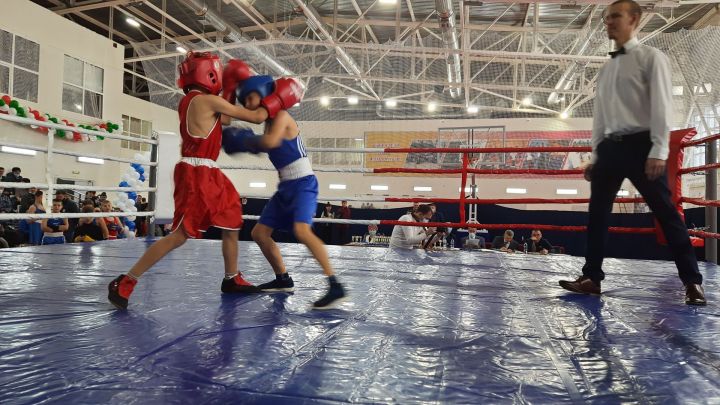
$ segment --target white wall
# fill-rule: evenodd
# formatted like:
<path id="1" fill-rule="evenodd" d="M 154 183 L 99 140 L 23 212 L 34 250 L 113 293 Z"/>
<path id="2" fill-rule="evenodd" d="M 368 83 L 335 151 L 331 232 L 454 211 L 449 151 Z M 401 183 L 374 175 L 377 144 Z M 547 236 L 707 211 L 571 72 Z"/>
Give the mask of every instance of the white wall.
<path id="1" fill-rule="evenodd" d="M 177 112 L 123 94 L 123 70 L 124 48 L 110 40 L 84 28 L 79 25 L 29 1 L 21 0 L 4 0 L 0 17 L 0 28 L 40 44 L 40 61 L 38 103 L 32 103 L 20 100 L 21 104 L 79 124 L 93 124 L 109 120 L 120 125 L 123 114 L 153 122 L 154 129 L 178 132 Z M 66 54 L 100 67 L 104 69 L 103 120 L 62 110 L 62 90 L 64 58 Z M 118 185 L 121 173 L 126 170 L 127 164 L 107 162 L 102 166 L 78 163 L 74 157 L 54 155 L 52 169 L 56 177 L 92 181 L 97 185 Z M 46 155 L 42 154 L 32 157 L 0 153 L 0 165 L 8 170 L 14 166 L 22 167 L 24 176 L 38 182 L 45 182 Z M 90 143 L 77 143 L 55 138 L 55 148 L 116 156 L 132 157 L 136 152 L 120 149 L 120 141 L 107 139 Z M 0 141 L 36 145 L 47 145 L 46 136 L 23 125 L 0 121 Z"/>

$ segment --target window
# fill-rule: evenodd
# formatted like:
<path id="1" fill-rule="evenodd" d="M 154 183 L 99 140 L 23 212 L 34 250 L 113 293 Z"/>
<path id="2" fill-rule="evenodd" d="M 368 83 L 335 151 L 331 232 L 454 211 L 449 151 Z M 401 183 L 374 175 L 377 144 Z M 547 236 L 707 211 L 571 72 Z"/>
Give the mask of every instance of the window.
<path id="1" fill-rule="evenodd" d="M 313 165 L 324 166 L 347 166 L 354 167 L 363 165 L 363 153 L 333 152 L 310 152 L 309 155 Z M 308 147 L 313 148 L 364 148 L 364 140 L 360 138 L 310 138 L 305 140 Z"/>
<path id="2" fill-rule="evenodd" d="M 0 30 L 0 93 L 4 94 L 8 94 L 15 98 L 32 102 L 38 102 L 39 52 L 39 44 L 8 32 Z"/>
<path id="3" fill-rule="evenodd" d="M 78 113 L 97 118 L 102 118 L 103 102 L 103 86 L 104 70 L 98 67 L 75 58 L 65 55 L 64 66 L 62 104 L 63 110 Z"/>
<path id="4" fill-rule="evenodd" d="M 125 115 L 122 116 L 123 130 L 123 135 L 143 139 L 152 139 L 152 124 L 150 121 L 146 121 Z M 146 143 L 125 140 L 121 140 L 121 148 L 139 151 L 150 151 L 151 145 Z"/>
<path id="5" fill-rule="evenodd" d="M 702 114 L 696 109 L 688 122 L 688 126 L 696 128 L 698 135 L 693 139 L 698 139 L 715 134 L 720 133 L 720 116 L 717 115 L 718 107 L 712 105 L 703 107 Z M 705 145 L 699 145 L 685 150 L 685 158 L 684 167 L 705 165 Z"/>

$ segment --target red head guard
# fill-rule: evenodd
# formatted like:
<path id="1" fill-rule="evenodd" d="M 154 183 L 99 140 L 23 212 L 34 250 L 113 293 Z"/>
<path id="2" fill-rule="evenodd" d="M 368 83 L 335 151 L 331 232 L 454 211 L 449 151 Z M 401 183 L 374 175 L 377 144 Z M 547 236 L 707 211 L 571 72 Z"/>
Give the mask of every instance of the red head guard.
<path id="1" fill-rule="evenodd" d="M 222 65 L 218 56 L 209 52 L 197 53 L 189 52 L 184 61 L 178 66 L 179 74 L 178 85 L 187 94 L 189 85 L 195 85 L 200 87 L 215 95 L 219 94 L 222 88 L 221 78 L 222 76 Z"/>

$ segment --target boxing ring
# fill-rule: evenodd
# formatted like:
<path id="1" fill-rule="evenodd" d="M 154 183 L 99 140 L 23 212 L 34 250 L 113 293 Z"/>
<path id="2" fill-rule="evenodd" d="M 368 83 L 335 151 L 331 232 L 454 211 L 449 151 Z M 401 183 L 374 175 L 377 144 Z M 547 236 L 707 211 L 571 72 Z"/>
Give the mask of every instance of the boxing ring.
<path id="1" fill-rule="evenodd" d="M 295 294 L 222 295 L 220 289 L 222 262 L 219 240 L 191 240 L 158 263 L 137 285 L 129 311 L 117 311 L 106 301 L 107 283 L 137 260 L 152 240 L 136 239 L 105 242 L 1 249 L 0 259 L 0 404 L 56 403 L 470 403 L 712 403 L 720 400 L 720 358 L 715 342 L 720 326 L 717 310 L 718 265 L 700 262 L 709 306 L 696 308 L 682 304 L 683 293 L 673 262 L 607 258 L 604 267 L 609 276 L 601 297 L 570 294 L 558 287 L 557 281 L 578 275 L 584 259 L 565 255 L 538 256 L 491 251 L 425 250 L 398 251 L 382 248 L 328 246 L 332 262 L 350 297 L 340 310 L 313 312 L 309 306 L 327 287 L 319 267 L 304 246 L 280 243 L 284 259 L 296 283 Z M 266 282 L 273 274 L 255 243 L 240 242 L 240 270 L 254 283 Z M 465 150 L 460 177 L 463 190 L 470 169 L 468 155 L 482 150 Z M 462 213 L 466 204 L 491 203 L 462 194 L 457 200 Z M 475 226 L 526 229 L 536 224 L 481 224 Z M 360 223 L 405 224 L 391 220 L 374 220 Z M 695 236 L 717 238 L 717 233 L 696 231 Z M 687 202 L 717 206 L 717 201 L 699 200 Z M 129 211 L 114 216 L 156 215 Z M 386 201 L 424 201 L 428 199 L 382 199 Z M 467 222 L 437 225 L 455 227 L 467 226 Z M 73 214 L 45 214 L 37 217 L 61 217 Z M 558 230 L 583 231 L 582 225 Z M 655 233 L 654 228 L 640 228 L 640 233 Z M 123 193 L 136 188 L 120 187 Z M 137 162 L 152 167 L 153 162 Z"/>

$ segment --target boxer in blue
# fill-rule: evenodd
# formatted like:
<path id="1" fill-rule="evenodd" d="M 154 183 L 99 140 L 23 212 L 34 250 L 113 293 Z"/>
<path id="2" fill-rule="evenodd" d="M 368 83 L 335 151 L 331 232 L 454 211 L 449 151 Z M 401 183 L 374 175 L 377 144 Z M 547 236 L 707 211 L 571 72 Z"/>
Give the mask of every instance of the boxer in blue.
<path id="1" fill-rule="evenodd" d="M 50 218 L 41 220 L 41 227 L 43 234 L 41 245 L 61 244 L 65 244 L 65 238 L 63 232 L 67 231 L 69 227 L 67 218 Z M 54 199 L 52 203 L 51 213 L 60 213 L 62 209 L 62 200 Z"/>
<path id="2" fill-rule="evenodd" d="M 329 282 L 329 289 L 325 296 L 313 304 L 314 309 L 332 309 L 346 298 L 345 290 L 337 280 L 330 263 L 324 243 L 313 233 L 311 225 L 317 208 L 318 182 L 306 153 L 296 122 L 286 110 L 300 100 L 302 93 L 300 85 L 292 79 L 282 78 L 275 81 L 269 76 L 252 76 L 238 87 L 237 100 L 252 111 L 262 106 L 269 112 L 263 135 L 257 135 L 248 129 L 226 127 L 223 131 L 223 148 L 228 155 L 240 152 L 260 153 L 266 152 L 279 175 L 280 181 L 276 192 L 265 206 L 258 222 L 252 230 L 252 236 L 277 275 L 275 280 L 258 286 L 263 291 L 294 291 L 294 283 L 286 269 L 278 247 L 272 238 L 272 230 L 292 231 L 299 242 L 305 244 L 321 266 Z"/>

